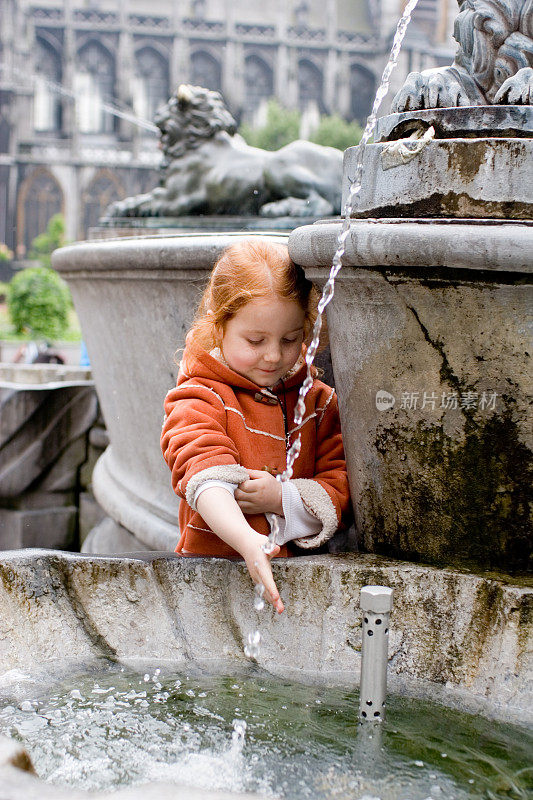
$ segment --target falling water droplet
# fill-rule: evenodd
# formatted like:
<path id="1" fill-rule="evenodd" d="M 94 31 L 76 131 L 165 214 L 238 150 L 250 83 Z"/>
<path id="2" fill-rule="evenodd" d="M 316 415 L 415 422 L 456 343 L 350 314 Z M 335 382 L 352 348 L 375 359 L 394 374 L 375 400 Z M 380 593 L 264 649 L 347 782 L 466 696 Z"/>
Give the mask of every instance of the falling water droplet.
<path id="1" fill-rule="evenodd" d="M 265 588 L 263 584 L 256 584 L 255 589 L 254 603 L 254 607 L 257 611 L 261 611 L 264 608 L 265 602 L 263 598 Z"/>
<path id="2" fill-rule="evenodd" d="M 245 655 L 250 658 L 257 658 L 259 654 L 260 650 L 261 633 L 257 630 L 256 631 L 249 633 L 247 639 L 247 643 L 244 649 Z"/>

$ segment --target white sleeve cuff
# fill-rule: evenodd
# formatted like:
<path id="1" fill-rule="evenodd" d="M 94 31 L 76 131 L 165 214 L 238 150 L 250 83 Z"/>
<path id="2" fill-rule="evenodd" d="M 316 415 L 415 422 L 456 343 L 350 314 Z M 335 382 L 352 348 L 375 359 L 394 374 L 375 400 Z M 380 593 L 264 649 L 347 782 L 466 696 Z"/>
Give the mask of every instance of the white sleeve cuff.
<path id="1" fill-rule="evenodd" d="M 193 500 L 193 508 L 196 509 L 197 500 L 204 490 L 211 487 L 219 487 L 224 489 L 234 496 L 235 491 L 239 484 L 214 479 L 204 481 L 198 486 L 195 492 Z"/>
<path id="2" fill-rule="evenodd" d="M 289 541 L 303 537 L 315 536 L 322 530 L 322 522 L 306 510 L 297 487 L 290 481 L 281 481 L 282 493 L 282 502 L 284 517 L 274 515 L 268 515 L 269 523 L 273 516 L 277 517 L 279 530 L 275 540 L 278 545 L 282 545 Z"/>
<path id="3" fill-rule="evenodd" d="M 194 499 L 196 494 L 196 490 L 204 483 L 211 480 L 220 481 L 224 483 L 233 483 L 238 484 L 249 478 L 249 473 L 244 467 L 234 464 L 209 467 L 195 474 L 188 482 L 186 487 L 185 496 L 186 501 L 193 510 L 196 510 Z"/>

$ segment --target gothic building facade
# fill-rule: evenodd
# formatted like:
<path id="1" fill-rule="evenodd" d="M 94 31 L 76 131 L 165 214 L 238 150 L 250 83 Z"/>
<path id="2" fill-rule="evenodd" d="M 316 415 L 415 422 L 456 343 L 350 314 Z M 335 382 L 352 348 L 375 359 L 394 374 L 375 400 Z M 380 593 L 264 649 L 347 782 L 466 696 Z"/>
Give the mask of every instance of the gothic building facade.
<path id="1" fill-rule="evenodd" d="M 84 238 L 110 201 L 151 189 L 157 183 L 158 141 L 152 122 L 155 112 L 180 82 L 187 82 L 220 90 L 237 120 L 252 121 L 267 98 L 276 97 L 283 105 L 365 121 L 390 47 L 392 33 L 404 0 L 154 0 L 149 4 L 136 0 L 0 0 L 0 237 L 21 259 L 54 212 L 65 214 L 68 239 Z M 451 35 L 455 4 L 450 0 L 419 0 L 392 89 L 398 88 L 408 71 L 449 63 L 453 49 Z"/>

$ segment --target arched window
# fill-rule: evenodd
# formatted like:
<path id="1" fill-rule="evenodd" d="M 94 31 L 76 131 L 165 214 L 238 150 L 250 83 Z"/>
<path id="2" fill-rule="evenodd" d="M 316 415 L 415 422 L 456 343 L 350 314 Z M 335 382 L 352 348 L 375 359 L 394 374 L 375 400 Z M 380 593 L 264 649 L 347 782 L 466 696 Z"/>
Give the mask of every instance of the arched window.
<path id="1" fill-rule="evenodd" d="M 156 112 L 167 100 L 169 96 L 169 73 L 168 62 L 153 48 L 148 46 L 139 50 L 136 55 L 136 77 L 134 91 L 134 105 L 137 116 L 153 122 Z"/>
<path id="2" fill-rule="evenodd" d="M 365 122 L 367 117 L 371 110 L 376 88 L 376 83 L 375 76 L 367 69 L 359 65 L 355 64 L 351 66 L 350 75 L 351 111 L 352 117 L 361 123 Z"/>
<path id="3" fill-rule="evenodd" d="M 109 51 L 96 41 L 90 41 L 79 50 L 75 80 L 75 90 L 78 125 L 81 133 L 108 133 L 114 130 L 114 117 L 102 108 L 102 103 L 113 100 L 114 96 L 115 76 L 115 69 L 114 60 Z"/>
<path id="4" fill-rule="evenodd" d="M 261 58 L 254 55 L 250 55 L 245 60 L 245 105 L 244 112 L 246 117 L 251 117 L 261 104 L 262 101 L 267 100 L 274 95 L 273 76 L 273 72 L 269 65 Z"/>
<path id="5" fill-rule="evenodd" d="M 23 255 L 29 251 L 34 238 L 45 231 L 48 223 L 52 216 L 63 211 L 63 193 L 58 183 L 52 174 L 46 169 L 37 170 L 25 180 L 20 189 L 18 207 L 18 247 L 19 255 Z"/>
<path id="6" fill-rule="evenodd" d="M 82 235 L 87 236 L 89 229 L 96 226 L 109 204 L 124 197 L 124 193 L 116 178 L 106 170 L 97 174 L 82 194 Z"/>
<path id="7" fill-rule="evenodd" d="M 323 95 L 323 75 L 321 70 L 309 60 L 301 59 L 298 65 L 299 108 L 303 111 L 309 107 L 315 105 L 322 114 L 324 112 Z"/>
<path id="8" fill-rule="evenodd" d="M 205 51 L 197 51 L 191 55 L 191 83 L 209 89 L 219 91 L 221 90 L 221 65 L 212 55 Z"/>
<path id="9" fill-rule="evenodd" d="M 35 42 L 35 80 L 33 104 L 33 124 L 35 131 L 58 131 L 61 127 L 61 105 L 59 92 L 53 90 L 52 83 L 58 85 L 62 82 L 61 56 L 44 40 L 37 38 Z"/>

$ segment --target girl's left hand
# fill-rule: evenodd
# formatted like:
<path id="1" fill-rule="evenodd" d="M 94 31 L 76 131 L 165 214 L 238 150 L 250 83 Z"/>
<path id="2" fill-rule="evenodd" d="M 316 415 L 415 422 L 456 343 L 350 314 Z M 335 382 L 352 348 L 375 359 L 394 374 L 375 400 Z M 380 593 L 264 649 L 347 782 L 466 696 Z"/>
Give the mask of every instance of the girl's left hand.
<path id="1" fill-rule="evenodd" d="M 250 479 L 241 483 L 235 492 L 235 498 L 243 514 L 274 513 L 283 516 L 281 483 L 272 475 L 265 471 L 249 469 Z"/>

